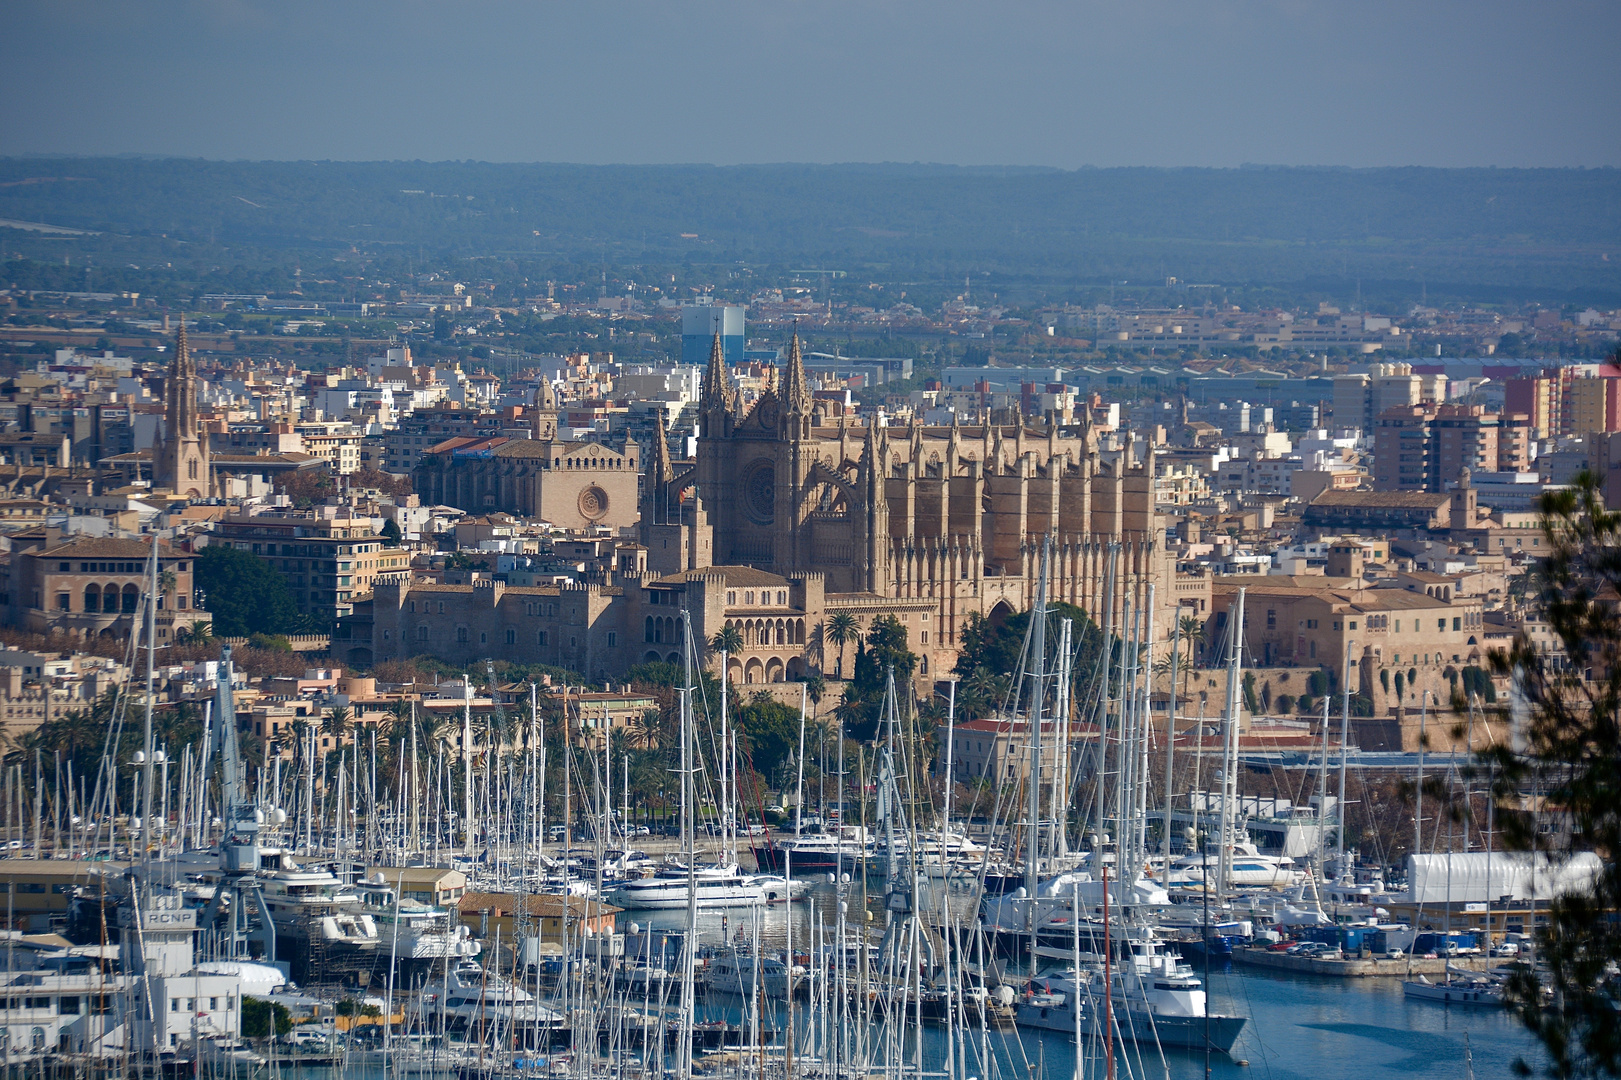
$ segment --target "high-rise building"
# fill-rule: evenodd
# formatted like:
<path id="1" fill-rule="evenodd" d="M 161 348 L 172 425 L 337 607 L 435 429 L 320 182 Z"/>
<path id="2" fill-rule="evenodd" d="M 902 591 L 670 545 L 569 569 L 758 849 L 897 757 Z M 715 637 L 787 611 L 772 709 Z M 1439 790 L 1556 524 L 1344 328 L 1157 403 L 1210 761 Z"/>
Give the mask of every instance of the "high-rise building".
<path id="1" fill-rule="evenodd" d="M 1357 428 L 1370 436 L 1379 425 L 1380 419 L 1387 410 L 1426 403 L 1445 403 L 1447 378 L 1444 374 L 1415 374 L 1408 363 L 1371 364 L 1368 373 L 1334 376 L 1334 426 L 1341 428 Z"/>
<path id="2" fill-rule="evenodd" d="M 722 344 L 724 358 L 729 365 L 736 366 L 744 363 L 745 329 L 745 311 L 744 307 L 713 304 L 695 304 L 682 307 L 682 363 L 702 366 L 707 362 L 714 338 L 718 335 Z"/>
<path id="3" fill-rule="evenodd" d="M 1374 488 L 1379 491 L 1415 491 L 1444 492 L 1456 483 L 1465 468 L 1473 472 L 1521 472 L 1529 467 L 1530 420 L 1523 414 L 1500 415 L 1477 405 L 1436 405 L 1427 403 L 1391 408 L 1381 414 L 1375 437 Z"/>

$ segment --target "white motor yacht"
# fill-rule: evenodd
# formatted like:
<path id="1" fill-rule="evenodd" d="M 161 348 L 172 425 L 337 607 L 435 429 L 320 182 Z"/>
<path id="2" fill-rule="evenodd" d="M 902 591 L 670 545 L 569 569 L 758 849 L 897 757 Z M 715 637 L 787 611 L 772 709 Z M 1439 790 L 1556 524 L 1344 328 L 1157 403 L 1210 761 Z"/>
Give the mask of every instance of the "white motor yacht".
<path id="1" fill-rule="evenodd" d="M 1286 856 L 1263 855 L 1253 843 L 1241 841 L 1232 844 L 1230 871 L 1226 885 L 1240 887 L 1282 888 L 1296 884 L 1301 876 L 1292 860 Z M 1169 883 L 1172 887 L 1204 884 L 1207 871 L 1214 880 L 1219 872 L 1219 858 L 1216 851 L 1191 853 L 1172 862 L 1169 874 Z"/>
<path id="2" fill-rule="evenodd" d="M 365 909 L 377 926 L 380 948 L 388 949 L 401 960 L 440 960 L 452 957 L 472 958 L 481 952 L 481 944 L 471 938 L 471 927 L 458 924 L 450 912 L 418 901 L 397 896 L 395 888 L 385 882 L 379 872 L 377 881 L 360 883 L 357 890 Z"/>
<path id="3" fill-rule="evenodd" d="M 796 991 L 808 984 L 810 973 L 802 967 L 790 966 L 780 959 L 757 955 L 732 948 L 709 960 L 704 969 L 705 982 L 710 990 L 733 994 L 752 999 L 760 992 L 773 999 L 784 999 L 789 995 L 791 974 L 793 987 Z"/>
<path id="4" fill-rule="evenodd" d="M 554 1034 L 567 1027 L 564 1015 L 542 1005 L 534 996 L 512 981 L 467 960 L 453 967 L 440 979 L 424 987 L 421 994 L 423 1016 L 430 1028 L 442 1030 L 472 1042 L 490 1042 L 526 1048 L 550 1046 Z"/>
<path id="5" fill-rule="evenodd" d="M 606 895 L 609 902 L 626 909 L 685 909 L 694 890 L 699 908 L 741 907 L 762 905 L 768 902 L 766 877 L 746 874 L 734 863 L 699 866 L 691 869 L 671 862 L 655 876 L 621 883 Z M 778 886 L 784 900 L 789 899 L 786 889 Z M 785 879 L 773 878 L 779 883 Z"/>

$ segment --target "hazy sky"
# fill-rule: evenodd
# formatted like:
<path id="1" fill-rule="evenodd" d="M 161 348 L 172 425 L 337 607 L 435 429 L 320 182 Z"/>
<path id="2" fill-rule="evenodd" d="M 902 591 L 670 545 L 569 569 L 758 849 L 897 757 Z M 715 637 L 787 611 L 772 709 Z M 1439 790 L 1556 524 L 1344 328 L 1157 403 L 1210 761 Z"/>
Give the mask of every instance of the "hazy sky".
<path id="1" fill-rule="evenodd" d="M 1621 81 L 1615 77 L 1621 6 L 1613 0 L 1339 0 L 1072 0 L 1068 2 L 725 2 L 566 2 L 551 0 L 6 0 L 0 45 L 0 153 L 141 153 L 235 159 L 428 159 L 664 163 L 896 161 L 1066 166 L 1271 164 L 1572 166 L 1621 165 Z"/>

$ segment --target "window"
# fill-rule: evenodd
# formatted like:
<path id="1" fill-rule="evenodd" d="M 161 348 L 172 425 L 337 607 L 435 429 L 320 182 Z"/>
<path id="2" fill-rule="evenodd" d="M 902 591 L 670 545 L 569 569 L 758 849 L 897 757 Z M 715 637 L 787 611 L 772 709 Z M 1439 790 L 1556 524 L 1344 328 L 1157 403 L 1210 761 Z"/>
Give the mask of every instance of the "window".
<path id="1" fill-rule="evenodd" d="M 929 644 L 929 631 L 925 630 L 920 631 L 920 644 L 926 645 Z"/>
<path id="2" fill-rule="evenodd" d="M 1437 622 L 1437 629 L 1444 632 L 1446 628 L 1446 618 L 1440 618 Z"/>
<path id="3" fill-rule="evenodd" d="M 1458 631 L 1462 629 L 1462 621 L 1461 617 L 1454 617 L 1452 621 L 1452 628 L 1454 631 Z"/>
<path id="4" fill-rule="evenodd" d="M 1349 630 L 1357 630 L 1358 626 L 1357 622 L 1353 620 L 1349 622 Z"/>
<path id="5" fill-rule="evenodd" d="M 787 604 L 787 594 L 785 590 L 779 590 L 777 593 L 777 603 L 779 606 L 783 606 Z"/>
<path id="6" fill-rule="evenodd" d="M 438 601 L 438 613 L 442 615 L 445 611 L 445 605 L 443 601 Z"/>
<path id="7" fill-rule="evenodd" d="M 729 590 L 726 595 L 726 603 L 730 606 L 735 606 L 737 602 L 737 594 L 735 590 Z"/>
<path id="8" fill-rule="evenodd" d="M 751 590 L 745 592 L 745 598 L 744 603 L 747 605 L 754 605 L 754 592 Z"/>
<path id="9" fill-rule="evenodd" d="M 70 594 L 65 592 L 57 594 L 57 606 L 60 611 L 71 611 Z"/>
<path id="10" fill-rule="evenodd" d="M 429 628 L 425 623 L 417 628 L 417 637 L 419 641 L 426 642 L 429 638 Z"/>
<path id="11" fill-rule="evenodd" d="M 487 632 L 480 632 L 479 639 L 479 644 L 487 644 Z"/>
<path id="12" fill-rule="evenodd" d="M 548 631 L 542 630 L 537 633 L 537 645 L 542 646 L 546 646 L 548 643 Z"/>
<path id="13" fill-rule="evenodd" d="M 516 645 L 516 632 L 513 628 L 506 631 L 506 644 L 511 645 Z"/>
<path id="14" fill-rule="evenodd" d="M 616 647 L 616 632 L 609 631 L 606 636 L 606 641 L 607 647 L 612 648 Z"/>

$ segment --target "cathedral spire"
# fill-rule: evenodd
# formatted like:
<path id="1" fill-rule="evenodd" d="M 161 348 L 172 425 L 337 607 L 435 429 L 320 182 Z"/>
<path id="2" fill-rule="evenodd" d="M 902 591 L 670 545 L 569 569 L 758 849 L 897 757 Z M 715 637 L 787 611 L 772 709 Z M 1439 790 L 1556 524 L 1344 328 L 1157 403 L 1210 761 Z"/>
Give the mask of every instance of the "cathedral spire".
<path id="1" fill-rule="evenodd" d="M 182 316 L 176 335 L 175 350 L 165 388 L 168 437 L 196 439 L 198 435 L 196 392 L 196 370 L 187 339 L 185 323 Z"/>
<path id="2" fill-rule="evenodd" d="M 782 394 L 786 411 L 791 416 L 810 416 L 813 400 L 809 387 L 803 361 L 800 342 L 796 329 L 791 338 L 788 351 L 787 366 L 782 385 Z"/>
<path id="3" fill-rule="evenodd" d="M 660 415 L 654 419 L 654 448 L 652 471 L 652 477 L 655 483 L 660 486 L 667 484 L 673 478 L 673 468 L 668 445 L 664 417 Z"/>
<path id="4" fill-rule="evenodd" d="M 702 403 L 705 410 L 718 407 L 730 412 L 735 405 L 732 385 L 721 337 L 718 333 L 714 336 L 708 364 L 702 381 Z"/>

